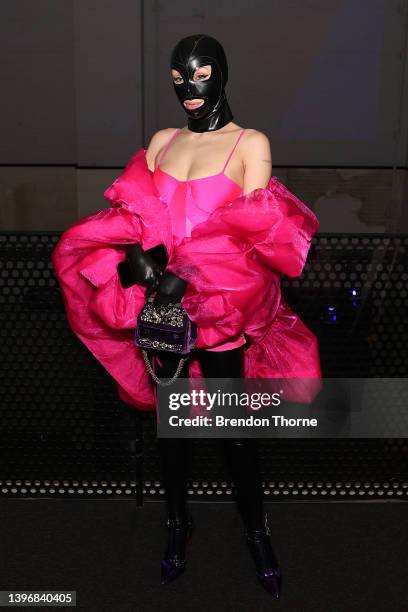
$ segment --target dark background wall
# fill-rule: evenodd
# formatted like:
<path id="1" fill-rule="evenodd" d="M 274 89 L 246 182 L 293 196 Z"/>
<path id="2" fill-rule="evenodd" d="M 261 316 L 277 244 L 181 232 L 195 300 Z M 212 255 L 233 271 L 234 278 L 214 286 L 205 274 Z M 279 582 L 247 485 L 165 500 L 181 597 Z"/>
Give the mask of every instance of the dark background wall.
<path id="1" fill-rule="evenodd" d="M 322 215 L 323 231 L 331 231 L 332 211 L 345 215 L 345 231 L 400 231 L 408 226 L 404 211 L 408 149 L 407 74 L 406 51 L 407 25 L 407 0 L 257 0 L 253 2 L 208 0 L 205 5 L 199 0 L 158 1 L 124 0 L 3 0 L 0 9 L 2 106 L 0 114 L 1 143 L 0 148 L 0 226 L 5 229 L 62 229 L 76 218 L 106 205 L 101 193 L 136 149 L 146 145 L 156 129 L 185 125 L 185 117 L 174 94 L 169 73 L 169 53 L 180 37 L 201 31 L 217 37 L 225 47 L 230 64 L 229 99 L 236 123 L 264 131 L 271 140 L 274 170 L 319 213 L 330 211 L 330 215 Z"/>

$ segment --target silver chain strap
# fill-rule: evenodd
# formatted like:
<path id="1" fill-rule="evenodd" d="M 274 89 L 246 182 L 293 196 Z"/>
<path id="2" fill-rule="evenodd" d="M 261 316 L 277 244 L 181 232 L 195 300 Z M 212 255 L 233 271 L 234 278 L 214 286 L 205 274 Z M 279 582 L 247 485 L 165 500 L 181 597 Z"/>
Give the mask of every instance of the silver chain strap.
<path id="1" fill-rule="evenodd" d="M 186 357 L 181 357 L 175 373 L 172 378 L 165 382 L 162 381 L 155 373 L 152 367 L 148 358 L 147 350 L 142 349 L 143 356 L 147 369 L 149 373 L 157 384 L 161 386 L 168 386 L 173 383 L 180 373 L 184 364 L 184 362 L 188 360 L 188 356 Z"/>

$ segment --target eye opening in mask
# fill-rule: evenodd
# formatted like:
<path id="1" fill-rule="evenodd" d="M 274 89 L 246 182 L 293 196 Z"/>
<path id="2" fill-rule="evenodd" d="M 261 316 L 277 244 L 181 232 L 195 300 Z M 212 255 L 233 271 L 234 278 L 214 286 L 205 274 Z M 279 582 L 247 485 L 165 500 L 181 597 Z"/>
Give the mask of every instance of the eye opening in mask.
<path id="1" fill-rule="evenodd" d="M 211 76 L 212 72 L 212 66 L 209 64 L 204 64 L 206 65 L 199 66 L 195 69 L 193 77 L 193 81 L 204 81 L 208 80 Z M 180 85 L 184 83 L 184 79 L 178 70 L 172 67 L 171 71 L 171 75 L 174 85 Z"/>

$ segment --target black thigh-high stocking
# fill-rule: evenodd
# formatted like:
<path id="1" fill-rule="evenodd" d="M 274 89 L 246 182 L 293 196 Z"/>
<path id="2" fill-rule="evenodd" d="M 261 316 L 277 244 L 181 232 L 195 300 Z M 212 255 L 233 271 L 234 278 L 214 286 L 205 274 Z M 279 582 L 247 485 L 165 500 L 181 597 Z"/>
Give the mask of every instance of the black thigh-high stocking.
<path id="1" fill-rule="evenodd" d="M 158 444 L 162 467 L 163 484 L 166 490 L 166 505 L 168 518 L 183 522 L 187 519 L 187 515 L 186 498 L 187 494 L 187 483 L 191 461 L 191 447 L 190 440 L 183 438 L 158 438 Z"/>
<path id="2" fill-rule="evenodd" d="M 187 493 L 187 483 L 191 462 L 191 440 L 184 438 L 158 438 L 157 440 L 161 463 L 161 470 L 163 479 L 163 483 L 166 491 L 166 508 L 169 519 L 184 522 L 187 517 L 186 499 Z M 155 362 L 155 373 L 161 378 L 169 378 L 174 374 L 179 360 L 179 356 L 171 353 L 157 352 L 161 363 Z M 180 374 L 181 377 L 188 377 L 188 362 L 186 362 Z"/>
<path id="3" fill-rule="evenodd" d="M 228 467 L 236 487 L 238 507 L 248 529 L 261 529 L 264 523 L 263 506 L 263 494 L 258 455 L 257 440 L 252 438 L 226 438 L 222 440 Z M 205 378 L 241 378 L 243 374 L 243 351 L 242 346 L 234 349 L 223 351 L 200 351 L 199 357 Z"/>
<path id="4" fill-rule="evenodd" d="M 257 443 L 256 439 L 248 438 L 239 439 L 237 438 L 230 438 L 228 439 L 223 439 L 224 449 L 227 461 L 237 492 L 237 501 L 238 507 L 248 529 L 261 529 L 264 523 L 263 516 L 263 495 L 262 484 L 259 466 Z"/>

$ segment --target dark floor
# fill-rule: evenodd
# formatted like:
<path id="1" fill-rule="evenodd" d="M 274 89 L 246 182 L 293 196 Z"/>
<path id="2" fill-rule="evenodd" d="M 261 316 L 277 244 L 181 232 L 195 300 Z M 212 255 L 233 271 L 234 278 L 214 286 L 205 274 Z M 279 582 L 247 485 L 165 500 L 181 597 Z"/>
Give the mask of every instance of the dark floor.
<path id="1" fill-rule="evenodd" d="M 171 585 L 161 586 L 159 580 L 160 559 L 164 543 L 163 503 L 147 502 L 142 509 L 129 500 L 22 500 L 2 498 L 1 503 L 0 537 L 1 543 L 0 590 L 77 590 L 77 609 L 90 612 L 211 611 L 251 612 L 276 609 L 294 612 L 404 612 L 408 609 L 408 530 L 407 505 L 402 502 L 366 503 L 280 503 L 267 505 L 275 550 L 279 556 L 284 574 L 282 598 L 276 602 L 258 584 L 243 540 L 241 523 L 234 504 L 194 503 L 191 507 L 197 526 L 189 552 L 187 572 Z"/>

